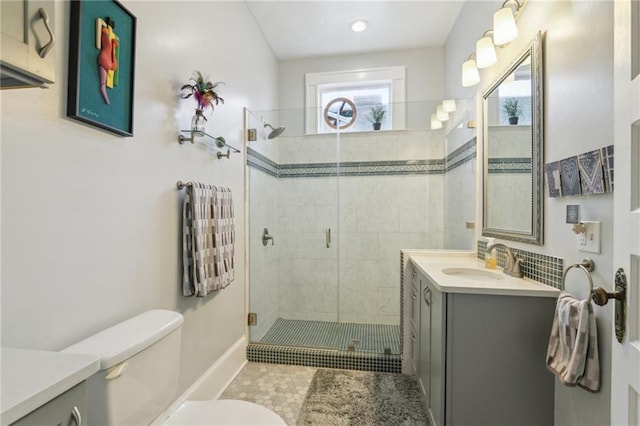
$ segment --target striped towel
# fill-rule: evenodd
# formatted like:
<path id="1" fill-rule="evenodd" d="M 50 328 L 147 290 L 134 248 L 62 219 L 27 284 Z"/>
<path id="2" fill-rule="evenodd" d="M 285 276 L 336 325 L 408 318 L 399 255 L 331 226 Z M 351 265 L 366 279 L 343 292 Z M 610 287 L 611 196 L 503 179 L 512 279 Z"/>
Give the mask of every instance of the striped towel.
<path id="1" fill-rule="evenodd" d="M 202 297 L 213 291 L 226 288 L 234 279 L 234 250 L 235 232 L 233 219 L 234 215 L 231 190 L 224 188 L 195 182 L 186 186 L 183 208 L 183 295 L 188 296 L 194 295 Z"/>
<path id="2" fill-rule="evenodd" d="M 585 300 L 577 300 L 569 293 L 564 291 L 559 294 L 547 352 L 547 368 L 564 384 L 568 386 L 579 386 L 591 392 L 598 392 L 600 385 L 600 377 L 596 322 L 591 303 Z"/>

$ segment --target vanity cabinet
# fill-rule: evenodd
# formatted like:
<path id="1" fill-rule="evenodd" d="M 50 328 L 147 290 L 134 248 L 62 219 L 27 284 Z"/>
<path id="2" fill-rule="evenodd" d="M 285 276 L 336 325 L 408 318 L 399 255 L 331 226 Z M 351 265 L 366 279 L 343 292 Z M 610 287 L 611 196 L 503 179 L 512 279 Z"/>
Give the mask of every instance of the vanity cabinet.
<path id="1" fill-rule="evenodd" d="M 555 298 L 488 294 L 454 293 L 440 291 L 428 276 L 417 270 L 417 281 L 421 284 L 420 324 L 419 335 L 420 347 L 417 374 L 423 401 L 432 426 L 451 425 L 548 425 L 554 422 L 554 376 L 546 370 L 545 358 L 548 339 L 555 307 Z"/>
<path id="2" fill-rule="evenodd" d="M 47 1 L 24 0 L 24 1 L 0 1 L 1 29 L 0 88 L 37 87 L 54 82 L 55 78 L 54 24 L 55 2 Z"/>
<path id="3" fill-rule="evenodd" d="M 28 426 L 51 425 L 78 426 L 86 425 L 86 403 L 85 382 L 82 382 L 58 396 L 15 422 L 11 426 Z"/>
<path id="4" fill-rule="evenodd" d="M 411 365 L 414 372 L 417 372 L 419 368 L 418 364 L 419 360 L 421 341 L 421 337 L 419 333 L 421 321 L 420 291 L 421 285 L 416 269 L 411 265 L 409 269 L 411 274 L 410 299 L 410 343 Z"/>

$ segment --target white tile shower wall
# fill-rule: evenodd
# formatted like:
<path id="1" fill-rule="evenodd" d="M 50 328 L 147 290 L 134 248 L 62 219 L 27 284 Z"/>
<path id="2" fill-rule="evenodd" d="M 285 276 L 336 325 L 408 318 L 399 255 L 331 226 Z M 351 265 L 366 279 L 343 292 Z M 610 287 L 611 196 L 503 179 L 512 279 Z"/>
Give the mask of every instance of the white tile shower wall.
<path id="1" fill-rule="evenodd" d="M 397 324 L 399 320 L 399 250 L 407 247 L 442 248 L 442 210 L 440 200 L 442 196 L 442 175 L 418 176 L 350 177 L 341 180 L 340 223 L 340 321 L 369 322 L 388 324 Z"/>
<path id="2" fill-rule="evenodd" d="M 364 161 L 386 161 L 420 159 L 440 159 L 444 157 L 443 142 L 443 135 L 441 131 L 405 131 L 401 132 L 388 131 L 340 134 L 340 141 L 339 162 Z M 283 164 L 308 163 L 329 163 L 338 161 L 338 153 L 336 145 L 337 134 L 330 135 L 294 136 L 282 136 L 278 138 L 278 144 L 280 148 L 278 163 Z"/>
<path id="3" fill-rule="evenodd" d="M 279 268 L 280 316 L 293 319 L 337 320 L 344 321 L 390 324 L 398 324 L 400 311 L 399 300 L 399 254 L 401 248 L 441 248 L 443 241 L 443 217 L 441 205 L 443 175 L 422 175 L 418 176 L 349 176 L 340 179 L 340 205 L 338 210 L 336 194 L 337 178 L 313 178 L 281 179 L 279 196 L 281 212 L 279 227 L 282 241 Z M 326 230 L 329 226 L 333 230 L 331 248 L 326 248 Z M 339 304 L 338 299 L 338 278 L 340 283 Z M 340 258 L 338 275 L 338 250 Z"/>
<path id="4" fill-rule="evenodd" d="M 278 283 L 280 296 L 279 314 L 281 318 L 337 321 L 337 178 L 333 177 L 319 178 L 279 179 L 278 184 L 279 211 L 278 226 L 282 242 L 279 246 Z M 329 248 L 326 247 L 327 231 L 330 227 L 333 241 Z"/>
<path id="5" fill-rule="evenodd" d="M 390 324 L 399 324 L 399 254 L 401 248 L 441 248 L 443 243 L 442 174 L 425 175 L 353 176 L 318 178 L 279 179 L 280 229 L 281 241 L 279 270 L 280 316 L 293 319 L 310 319 Z M 424 132 L 387 132 L 340 135 L 340 161 L 371 161 L 425 159 L 441 159 L 443 155 L 442 133 Z M 332 135 L 279 139 L 281 163 L 336 162 L 336 136 Z M 332 246 L 326 249 L 326 228 L 332 228 Z"/>
<path id="6" fill-rule="evenodd" d="M 445 204 L 444 209 L 444 248 L 449 249 L 462 249 L 467 250 L 472 249 L 475 239 L 474 229 L 466 229 L 466 221 L 475 221 L 475 172 L 476 164 L 475 158 L 447 172 L 444 177 L 445 192 L 444 197 Z M 477 224 L 474 226 L 481 226 L 481 224 Z"/>
<path id="7" fill-rule="evenodd" d="M 495 208 L 490 210 L 487 219 L 488 226 L 494 228 L 518 230 L 524 232 L 530 232 L 532 219 L 531 212 L 531 192 L 522 190 L 522 188 L 532 188 L 532 179 L 530 173 L 493 173 L 490 168 L 488 184 L 488 190 L 489 206 L 509 206 L 509 209 Z M 520 158 L 531 159 L 532 154 L 531 147 L 531 125 L 507 125 L 505 126 L 490 126 L 491 142 L 489 149 L 489 156 L 494 159 L 505 158 Z"/>
<path id="8" fill-rule="evenodd" d="M 532 179 L 531 175 L 520 173 L 491 173 L 489 179 L 489 184 L 501 189 L 498 191 L 489 189 L 488 196 L 488 202 L 490 206 L 504 206 L 508 208 L 493 208 L 489 210 L 487 221 L 488 226 L 492 228 L 509 229 L 525 232 L 531 232 L 532 215 L 531 196 L 530 192 L 523 191 L 522 188 L 532 188 Z"/>
<path id="9" fill-rule="evenodd" d="M 249 183 L 250 187 L 249 210 L 249 231 L 250 239 L 249 243 L 250 257 L 249 268 L 251 289 L 249 293 L 250 301 L 250 311 L 258 314 L 258 325 L 250 328 L 251 341 L 259 341 L 273 324 L 278 317 L 278 250 L 282 243 L 278 226 L 278 216 L 279 206 L 277 188 L 278 182 L 276 178 L 254 168 L 249 168 Z M 274 238 L 275 245 L 263 246 L 261 238 L 264 228 L 268 228 L 270 233 Z"/>
<path id="10" fill-rule="evenodd" d="M 507 125 L 505 126 L 490 126 L 489 131 L 491 135 L 491 142 L 489 148 L 489 156 L 492 158 L 501 157 L 505 158 L 514 157 L 531 157 L 532 153 L 531 148 L 531 135 L 532 129 L 530 125 Z"/>
<path id="11" fill-rule="evenodd" d="M 447 169 L 444 175 L 444 185 L 443 198 L 444 202 L 443 249 L 460 249 L 469 250 L 474 248 L 475 242 L 474 229 L 466 228 L 466 221 L 475 221 L 475 212 L 476 204 L 475 187 L 477 167 L 476 157 L 470 154 L 462 164 Z M 445 149 L 450 161 L 454 159 L 456 150 L 462 150 L 471 141 L 476 141 L 476 129 L 467 127 L 466 123 L 470 118 L 475 117 L 475 100 L 464 102 L 458 102 L 458 110 L 455 114 L 446 137 Z"/>

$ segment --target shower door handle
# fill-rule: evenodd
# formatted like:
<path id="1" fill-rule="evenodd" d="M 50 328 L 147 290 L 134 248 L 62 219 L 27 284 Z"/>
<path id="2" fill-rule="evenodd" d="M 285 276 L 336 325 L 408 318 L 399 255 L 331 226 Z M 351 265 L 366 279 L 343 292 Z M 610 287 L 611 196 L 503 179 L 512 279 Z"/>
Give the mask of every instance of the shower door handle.
<path id="1" fill-rule="evenodd" d="M 326 244 L 326 248 L 330 248 L 331 244 L 331 229 L 327 227 L 325 235 Z"/>

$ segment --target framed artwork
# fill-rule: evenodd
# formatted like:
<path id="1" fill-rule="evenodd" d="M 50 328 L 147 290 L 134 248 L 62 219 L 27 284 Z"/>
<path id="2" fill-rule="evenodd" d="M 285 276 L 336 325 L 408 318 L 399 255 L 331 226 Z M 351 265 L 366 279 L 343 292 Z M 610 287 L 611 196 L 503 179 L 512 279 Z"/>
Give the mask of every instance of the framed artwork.
<path id="1" fill-rule="evenodd" d="M 563 196 L 568 196 L 581 195 L 581 188 L 580 177 L 578 167 L 578 160 L 576 156 L 567 158 L 560 161 L 561 192 Z"/>
<path id="2" fill-rule="evenodd" d="M 545 164 L 545 170 L 548 192 L 549 197 L 553 198 L 562 196 L 561 184 L 560 171 L 560 162 L 557 161 L 555 162 Z"/>
<path id="3" fill-rule="evenodd" d="M 597 194 L 601 194 L 605 192 L 605 185 L 603 173 L 601 149 L 596 150 L 580 154 L 578 158 L 581 185 L 583 195 Z"/>
<path id="4" fill-rule="evenodd" d="M 605 183 L 607 193 L 608 192 L 613 192 L 614 188 L 614 146 L 610 145 L 601 149 L 602 153 L 603 166 Z"/>
<path id="5" fill-rule="evenodd" d="M 67 103 L 67 116 L 71 118 L 123 136 L 133 136 L 133 112 L 136 27 L 136 17 L 120 3 L 115 0 L 71 0 L 68 98 Z"/>

